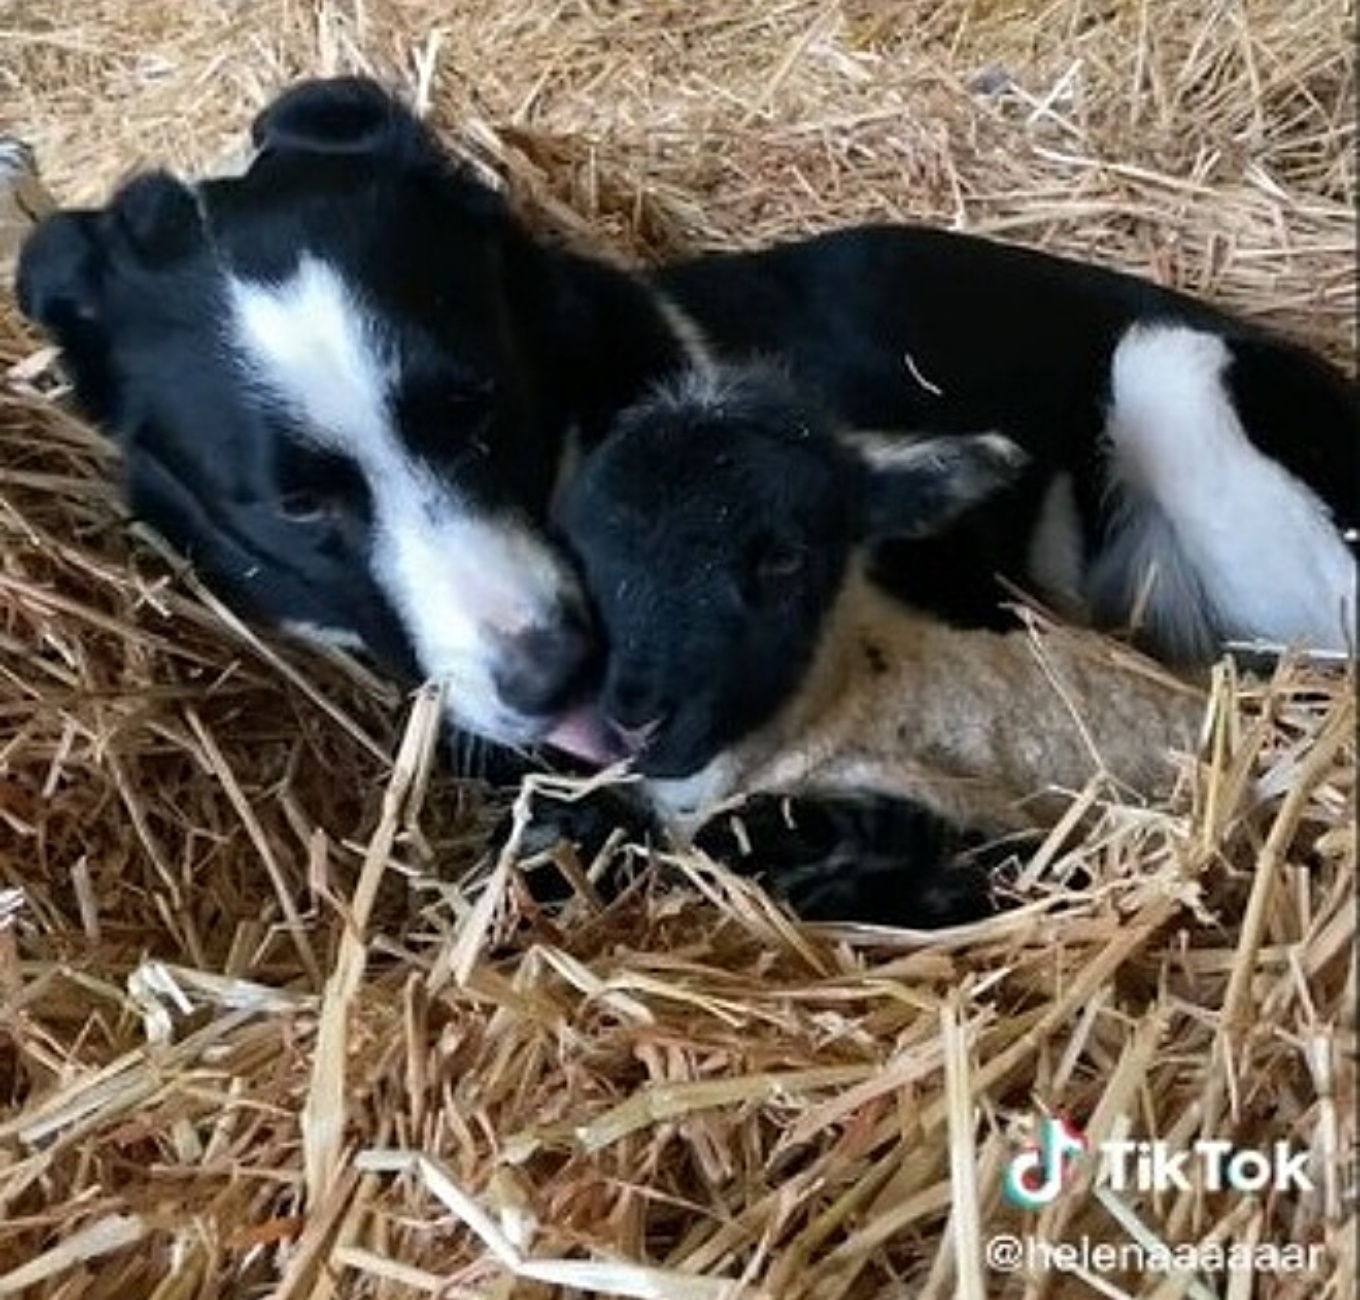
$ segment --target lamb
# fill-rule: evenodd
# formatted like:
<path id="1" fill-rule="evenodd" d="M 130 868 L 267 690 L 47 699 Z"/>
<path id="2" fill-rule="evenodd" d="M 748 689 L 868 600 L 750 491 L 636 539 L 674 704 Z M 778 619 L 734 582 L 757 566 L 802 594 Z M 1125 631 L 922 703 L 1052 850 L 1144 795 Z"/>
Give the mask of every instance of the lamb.
<path id="1" fill-rule="evenodd" d="M 630 758 L 663 821 L 687 835 L 736 796 L 770 793 L 882 795 L 916 801 L 955 825 L 1000 830 L 1033 826 L 1052 816 L 1054 793 L 1081 789 L 1099 769 L 1143 796 L 1159 795 L 1175 777 L 1174 753 L 1195 748 L 1204 710 L 1203 693 L 1134 654 L 1113 656 L 1090 636 L 1063 630 L 994 632 L 951 627 L 899 603 L 873 585 L 870 548 L 886 539 L 930 537 L 1010 481 L 1025 461 L 1019 448 L 998 433 L 907 440 L 838 431 L 777 372 L 744 367 L 695 376 L 632 407 L 584 465 L 559 504 L 560 523 L 579 561 L 610 641 L 599 697 L 573 722 L 578 751 L 596 758 Z"/>

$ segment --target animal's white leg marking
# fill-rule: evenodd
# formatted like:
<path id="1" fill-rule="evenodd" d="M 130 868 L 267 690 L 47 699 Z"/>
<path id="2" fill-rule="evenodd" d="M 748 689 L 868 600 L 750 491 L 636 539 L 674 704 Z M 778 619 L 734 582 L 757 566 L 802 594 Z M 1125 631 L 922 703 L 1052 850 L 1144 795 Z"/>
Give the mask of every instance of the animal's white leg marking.
<path id="1" fill-rule="evenodd" d="M 1113 480 L 1128 512 L 1127 537 L 1110 548 L 1118 564 L 1156 565 L 1162 572 L 1151 575 L 1150 610 L 1171 627 L 1197 619 L 1189 604 L 1203 603 L 1218 637 L 1263 640 L 1340 651 L 1352 645 L 1357 567 L 1322 500 L 1307 486 L 1251 444 L 1223 379 L 1231 360 L 1228 343 L 1216 336 L 1180 326 L 1135 326 L 1123 337 L 1113 357 L 1110 411 L 1107 426 Z M 1134 590 L 1144 573 L 1109 574 L 1110 557 L 1105 557 L 1106 577 Z"/>

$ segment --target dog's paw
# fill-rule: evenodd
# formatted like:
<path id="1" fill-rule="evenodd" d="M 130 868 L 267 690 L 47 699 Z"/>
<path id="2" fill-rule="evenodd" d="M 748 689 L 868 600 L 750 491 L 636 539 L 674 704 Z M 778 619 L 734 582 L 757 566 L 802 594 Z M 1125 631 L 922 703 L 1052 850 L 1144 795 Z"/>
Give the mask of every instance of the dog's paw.
<path id="1" fill-rule="evenodd" d="M 706 824 L 696 836 L 696 845 L 740 873 L 758 877 L 768 890 L 806 920 L 868 923 L 911 928 L 938 928 L 979 920 L 995 912 L 992 858 L 983 852 L 985 836 L 949 822 L 918 803 L 878 797 L 799 797 L 759 796 Z"/>
<path id="2" fill-rule="evenodd" d="M 525 872 L 525 880 L 535 900 L 546 905 L 562 902 L 574 892 L 574 885 L 560 866 L 564 852 L 584 868 L 600 860 L 611 843 L 645 847 L 657 841 L 661 831 L 647 806 L 627 787 L 602 787 L 579 797 L 564 798 L 536 789 L 529 797 L 529 817 L 521 827 L 517 821 L 523 814 L 511 806 L 499 819 L 491 834 L 491 848 L 497 855 L 510 846 L 518 863 L 535 862 L 533 869 Z M 626 855 L 619 854 L 603 862 L 603 871 L 591 882 L 597 894 L 606 901 L 621 888 Z"/>

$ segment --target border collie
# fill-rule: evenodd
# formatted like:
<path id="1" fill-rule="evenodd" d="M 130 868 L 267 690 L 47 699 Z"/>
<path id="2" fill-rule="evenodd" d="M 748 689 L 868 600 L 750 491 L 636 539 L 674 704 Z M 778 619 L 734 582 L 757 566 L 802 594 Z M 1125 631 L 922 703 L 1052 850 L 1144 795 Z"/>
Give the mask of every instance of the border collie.
<path id="1" fill-rule="evenodd" d="M 1146 644 L 1169 659 L 1204 660 L 1232 637 L 1350 650 L 1353 618 L 1360 420 L 1353 383 L 1316 356 L 1200 302 L 1127 275 L 943 230 L 902 226 L 853 228 L 755 252 L 701 256 L 635 275 L 537 239 L 394 96 L 363 78 L 306 82 L 282 94 L 253 124 L 257 155 L 243 175 L 187 183 L 158 171 L 131 180 L 104 207 L 49 216 L 24 247 L 17 280 L 21 308 L 62 346 L 81 408 L 119 440 L 129 507 L 159 530 L 243 613 L 368 652 L 398 672 L 444 678 L 455 724 L 511 747 L 571 737 L 570 714 L 600 668 L 601 641 L 579 581 L 549 522 L 556 493 L 623 408 L 681 369 L 759 357 L 779 363 L 845 426 L 895 437 L 1003 430 L 1030 458 L 1018 481 L 959 518 L 941 537 L 883 546 L 875 577 L 899 596 L 954 622 L 994 626 L 1002 618 L 999 576 L 1100 625 L 1138 624 Z"/>

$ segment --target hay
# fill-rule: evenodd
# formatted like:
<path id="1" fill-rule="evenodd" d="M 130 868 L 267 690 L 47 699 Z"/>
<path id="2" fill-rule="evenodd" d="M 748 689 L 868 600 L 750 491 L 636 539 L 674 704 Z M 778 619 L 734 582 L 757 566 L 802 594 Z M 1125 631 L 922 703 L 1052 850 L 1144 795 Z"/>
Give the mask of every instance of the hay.
<path id="1" fill-rule="evenodd" d="M 698 859 L 678 860 L 605 907 L 586 886 L 563 917 L 533 909 L 509 854 L 468 884 L 489 811 L 438 767 L 432 699 L 402 700 L 349 663 L 278 645 L 243 628 L 117 514 L 109 448 L 54 403 L 49 359 L 0 300 L 0 860 L 0 1296 L 623 1296 L 816 1298 L 978 1295 L 1347 1296 L 1355 1290 L 1354 686 L 1352 673 L 1288 665 L 1264 681 L 1217 677 L 1205 750 L 1168 805 L 1141 809 L 1093 787 L 1022 873 L 1010 915 L 939 936 L 796 927 L 753 887 Z M 726 3 L 146 3 L 14 0 L 0 11 L 0 128 L 28 137 L 63 202 L 94 200 L 136 165 L 204 168 L 239 148 L 248 114 L 290 75 L 364 67 L 412 87 L 469 156 L 508 175 L 530 219 L 625 259 L 762 241 L 854 219 L 916 216 L 1097 257 L 1212 296 L 1349 361 L 1355 300 L 1352 10 L 1346 0 L 1150 3 L 1055 0 L 1040 11 L 998 2 L 779 0 L 747 12 Z M 1091 1171 L 1042 1212 L 1015 1210 L 1000 1193 L 1003 1168 L 1046 1112 L 1071 1115 L 1089 1135 L 1306 1149 L 1315 1192 L 1241 1197 L 1197 1185 L 1149 1197 L 1092 1184 Z M 1309 1270 L 1213 1279 L 1072 1261 L 1042 1277 L 990 1273 L 980 1252 L 1003 1231 L 1059 1242 L 1317 1245 Z"/>

